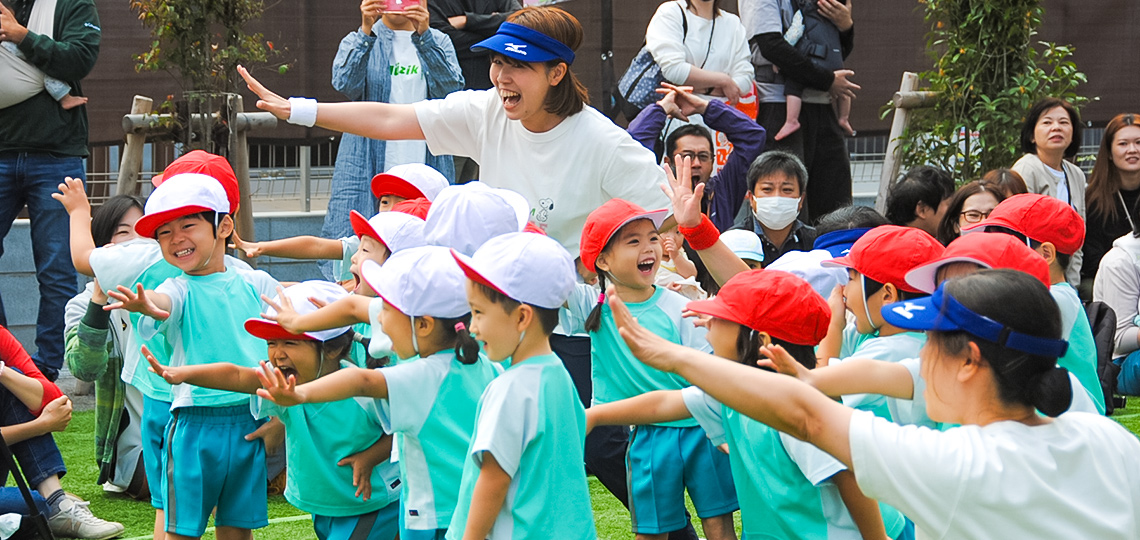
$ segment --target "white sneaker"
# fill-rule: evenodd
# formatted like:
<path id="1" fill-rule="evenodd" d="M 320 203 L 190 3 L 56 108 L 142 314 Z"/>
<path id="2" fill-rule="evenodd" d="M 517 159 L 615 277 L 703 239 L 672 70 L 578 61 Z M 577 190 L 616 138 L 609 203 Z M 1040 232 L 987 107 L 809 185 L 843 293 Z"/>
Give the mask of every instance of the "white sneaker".
<path id="1" fill-rule="evenodd" d="M 60 511 L 48 519 L 49 526 L 53 534 L 58 537 L 100 540 L 114 538 L 123 532 L 124 527 L 121 523 L 105 521 L 93 515 L 88 508 L 90 503 L 79 499 L 67 493 L 59 504 Z"/>

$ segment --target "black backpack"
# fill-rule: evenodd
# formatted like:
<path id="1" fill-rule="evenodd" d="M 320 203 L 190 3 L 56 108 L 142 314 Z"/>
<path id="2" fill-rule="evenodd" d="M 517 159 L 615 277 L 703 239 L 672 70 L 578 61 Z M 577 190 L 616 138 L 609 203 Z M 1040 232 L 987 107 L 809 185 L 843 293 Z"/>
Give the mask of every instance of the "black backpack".
<path id="1" fill-rule="evenodd" d="M 1090 323 L 1096 348 L 1097 360 L 1096 368 L 1104 398 L 1106 415 L 1111 415 L 1115 409 L 1125 405 L 1124 398 L 1116 398 L 1117 378 L 1121 368 L 1112 362 L 1113 358 L 1117 320 L 1115 312 L 1105 303 L 1097 301 L 1092 301 L 1085 306 L 1086 314 Z"/>

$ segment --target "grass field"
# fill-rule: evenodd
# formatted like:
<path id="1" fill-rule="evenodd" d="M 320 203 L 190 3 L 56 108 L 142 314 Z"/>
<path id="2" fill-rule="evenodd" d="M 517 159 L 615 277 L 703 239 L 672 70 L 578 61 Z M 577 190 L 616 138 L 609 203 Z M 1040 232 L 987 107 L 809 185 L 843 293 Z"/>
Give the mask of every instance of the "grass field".
<path id="1" fill-rule="evenodd" d="M 135 539 L 149 538 L 152 531 L 154 513 L 150 505 L 121 496 L 104 493 L 101 487 L 94 483 L 97 476 L 91 440 L 94 424 L 94 412 L 76 412 L 68 431 L 54 435 L 70 472 L 63 479 L 64 488 L 91 502 L 91 510 L 100 517 L 121 522 L 127 527 L 122 538 Z M 310 522 L 306 514 L 288 504 L 282 496 L 269 498 L 269 513 L 271 524 L 255 533 L 256 538 L 266 540 L 302 540 L 315 539 Z M 631 540 L 629 513 L 595 479 L 589 478 L 596 523 L 600 540 Z M 1132 432 L 1140 435 L 1140 399 L 1130 399 L 1127 408 L 1117 411 L 1113 417 Z M 204 538 L 212 540 L 214 535 L 209 531 Z M 739 531 L 739 514 L 736 525 Z"/>

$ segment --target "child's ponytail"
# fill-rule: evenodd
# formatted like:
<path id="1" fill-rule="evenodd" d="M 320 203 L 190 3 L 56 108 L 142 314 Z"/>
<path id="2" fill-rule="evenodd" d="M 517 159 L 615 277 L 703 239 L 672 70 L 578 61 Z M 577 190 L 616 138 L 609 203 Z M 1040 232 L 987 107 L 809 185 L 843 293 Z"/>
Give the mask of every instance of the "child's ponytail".
<path id="1" fill-rule="evenodd" d="M 601 325 L 601 317 L 602 307 L 605 302 L 606 281 L 604 272 L 598 271 L 599 286 L 603 292 L 599 296 L 598 301 L 587 317 L 585 322 L 584 327 L 587 332 L 595 332 L 599 330 Z"/>
<path id="2" fill-rule="evenodd" d="M 450 330 L 454 335 L 455 342 L 454 351 L 457 359 L 462 363 L 466 365 L 470 365 L 475 363 L 479 360 L 480 347 L 478 342 L 467 328 L 470 321 L 470 314 L 458 318 L 444 319 L 438 319 L 439 323 Z"/>

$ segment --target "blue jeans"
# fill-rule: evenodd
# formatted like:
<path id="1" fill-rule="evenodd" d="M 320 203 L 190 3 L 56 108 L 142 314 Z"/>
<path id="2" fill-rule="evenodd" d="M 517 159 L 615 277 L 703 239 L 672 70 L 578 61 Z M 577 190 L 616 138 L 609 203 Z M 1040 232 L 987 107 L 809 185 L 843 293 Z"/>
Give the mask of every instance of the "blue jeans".
<path id="1" fill-rule="evenodd" d="M 1114 363 L 1122 369 L 1117 378 L 1117 394 L 1128 396 L 1140 396 L 1140 350 L 1133 352 L 1126 356 L 1114 360 Z"/>
<path id="2" fill-rule="evenodd" d="M 19 464 L 31 489 L 35 489 L 42 482 L 52 476 L 57 475 L 61 477 L 67 472 L 59 450 L 50 433 L 28 439 L 15 444 L 10 444 L 9 447 Z M 0 387 L 0 426 L 13 426 L 31 421 L 36 417 L 7 389 Z M 6 484 L 9 471 L 6 464 L 0 463 L 0 486 Z"/>
<path id="3" fill-rule="evenodd" d="M 42 153 L 8 153 L 0 155 L 0 257 L 4 256 L 2 242 L 19 212 L 26 205 L 29 211 L 33 256 L 39 287 L 39 304 L 37 320 L 36 352 L 31 357 L 48 379 L 55 380 L 63 364 L 64 332 L 64 309 L 67 301 L 77 293 L 77 276 L 71 260 L 69 245 L 69 217 L 62 205 L 50 197 L 66 176 L 86 179 L 82 158 L 76 157 L 58 157 Z"/>
<path id="4" fill-rule="evenodd" d="M 4 487 L 0 489 L 0 515 L 14 513 L 26 516 L 30 515 L 27 505 L 22 495 L 17 487 Z M 32 489 L 31 494 L 32 498 L 39 512 L 47 514 L 48 510 L 44 497 Z"/>

